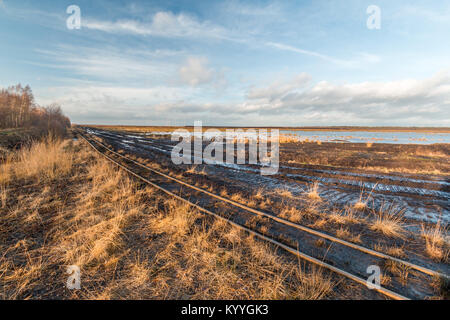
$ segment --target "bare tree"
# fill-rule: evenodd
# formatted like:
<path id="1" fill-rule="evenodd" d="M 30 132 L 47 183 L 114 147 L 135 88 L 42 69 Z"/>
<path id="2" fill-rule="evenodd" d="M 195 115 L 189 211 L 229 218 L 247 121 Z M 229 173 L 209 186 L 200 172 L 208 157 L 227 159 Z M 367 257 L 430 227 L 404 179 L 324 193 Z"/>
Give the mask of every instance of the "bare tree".
<path id="1" fill-rule="evenodd" d="M 24 87 L 20 84 L 4 89 L 0 89 L 0 128 L 37 127 L 47 131 L 52 131 L 56 134 L 61 134 L 71 125 L 70 121 L 63 113 L 60 105 L 55 104 L 45 107 L 41 107 L 36 105 L 32 91 L 29 86 Z"/>

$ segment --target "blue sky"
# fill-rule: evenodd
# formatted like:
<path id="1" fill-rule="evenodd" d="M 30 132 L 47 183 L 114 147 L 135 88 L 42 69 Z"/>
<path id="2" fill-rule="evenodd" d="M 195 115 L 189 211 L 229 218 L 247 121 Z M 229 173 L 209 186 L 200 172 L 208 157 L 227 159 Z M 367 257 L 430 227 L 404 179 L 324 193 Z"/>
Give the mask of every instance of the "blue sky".
<path id="1" fill-rule="evenodd" d="M 450 3 L 446 1 L 316 1 L 119 1 L 27 1 L 0 0 L 0 86 L 5 87 L 17 83 L 30 84 L 39 104 L 60 103 L 74 123 L 86 123 L 160 125 L 186 125 L 200 119 L 208 125 L 298 126 L 309 125 L 371 125 L 450 126 Z M 66 25 L 68 5 L 78 5 L 81 10 L 81 30 L 69 30 Z M 369 16 L 366 11 L 371 4 L 381 9 L 381 29 L 368 29 L 366 23 Z"/>

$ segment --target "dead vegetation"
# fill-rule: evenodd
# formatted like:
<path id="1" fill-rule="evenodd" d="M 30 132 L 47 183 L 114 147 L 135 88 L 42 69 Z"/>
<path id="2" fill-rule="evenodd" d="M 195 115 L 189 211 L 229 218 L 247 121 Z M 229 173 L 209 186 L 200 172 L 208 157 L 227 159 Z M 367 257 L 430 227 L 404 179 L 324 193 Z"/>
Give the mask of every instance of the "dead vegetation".
<path id="1" fill-rule="evenodd" d="M 206 173 L 205 168 L 202 168 L 202 170 L 198 170 L 197 167 L 198 166 L 193 165 L 195 166 L 193 166 L 187 170 L 186 169 L 186 173 L 193 174 L 203 175 L 207 175 L 207 171 Z"/>
<path id="2" fill-rule="evenodd" d="M 34 145 L 15 154 L 6 162 L 0 165 L 1 181 L 0 250 L 0 299 L 264 299 L 322 299 L 334 294 L 333 289 L 336 284 L 324 271 L 301 263 L 278 253 L 274 248 L 224 223 L 202 215 L 188 206 L 160 195 L 152 188 L 141 185 L 87 149 L 79 142 L 49 140 Z M 81 270 L 81 290 L 70 290 L 65 287 L 67 277 L 66 268 L 76 264 Z M 25 190 L 21 186 L 31 186 Z"/>
<path id="3" fill-rule="evenodd" d="M 305 213 L 294 207 L 286 207 L 281 211 L 280 216 L 282 218 L 288 220 L 292 222 L 297 223 L 301 222 Z"/>
<path id="4" fill-rule="evenodd" d="M 448 227 L 446 228 L 441 225 L 441 221 L 439 220 L 434 227 L 426 227 L 422 224 L 422 231 L 421 233 L 426 242 L 426 251 L 429 256 L 433 259 L 439 261 L 447 261 L 449 257 L 450 250 L 449 249 L 449 243 L 446 237 Z"/>
<path id="5" fill-rule="evenodd" d="M 337 237 L 342 239 L 347 240 L 354 243 L 362 243 L 360 234 L 356 235 L 352 234 L 349 230 L 341 227 L 341 228 L 336 231 L 336 235 Z"/>
<path id="6" fill-rule="evenodd" d="M 376 244 L 374 247 L 375 250 L 381 252 L 385 253 L 391 256 L 399 258 L 403 258 L 407 257 L 407 256 L 403 248 L 401 247 L 392 246 L 388 246 L 380 244 Z"/>
<path id="7" fill-rule="evenodd" d="M 353 209 L 359 211 L 365 211 L 368 207 L 368 202 L 371 196 L 372 192 L 370 192 L 364 199 L 364 190 L 365 189 L 361 190 L 359 198 L 357 202 L 352 205 Z"/>
<path id="8" fill-rule="evenodd" d="M 377 210 L 372 209 L 372 213 L 375 218 L 369 222 L 370 226 L 370 229 L 381 233 L 389 237 L 402 237 L 404 232 L 403 223 L 403 210 L 398 210 L 394 205 L 386 206 L 383 205 Z"/>
<path id="9" fill-rule="evenodd" d="M 450 154 L 450 150 L 449 145 L 444 143 L 440 144 L 422 145 L 407 144 L 363 143 L 329 143 L 325 142 L 321 144 L 313 143 L 302 143 L 300 147 L 292 147 L 288 149 L 283 145 L 280 159 L 280 163 L 286 163 L 290 165 L 304 165 L 323 166 L 348 169 L 347 168 L 390 174 L 395 173 L 418 174 L 445 175 L 450 175 L 450 167 L 447 160 Z"/>
<path id="10" fill-rule="evenodd" d="M 316 182 L 315 182 L 308 187 L 308 190 L 306 194 L 307 196 L 310 200 L 318 202 L 322 200 L 321 199 L 318 189 L 319 191 L 319 184 Z"/>
<path id="11" fill-rule="evenodd" d="M 335 223 L 344 225 L 347 224 L 355 224 L 362 223 L 362 221 L 355 211 L 351 208 L 347 208 L 343 210 L 333 210 L 328 216 L 329 219 Z"/>
<path id="12" fill-rule="evenodd" d="M 390 260 L 386 260 L 384 266 L 385 268 L 399 280 L 402 285 L 406 285 L 411 272 L 411 268 L 408 266 L 398 262 Z"/>

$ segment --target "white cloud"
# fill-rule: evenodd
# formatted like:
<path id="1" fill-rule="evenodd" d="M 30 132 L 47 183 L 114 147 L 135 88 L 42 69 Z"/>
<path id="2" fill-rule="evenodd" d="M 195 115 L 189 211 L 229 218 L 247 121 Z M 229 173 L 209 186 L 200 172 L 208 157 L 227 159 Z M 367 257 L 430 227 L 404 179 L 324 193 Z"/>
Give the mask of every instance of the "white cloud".
<path id="1" fill-rule="evenodd" d="M 330 62 L 343 65 L 348 65 L 351 63 L 348 61 L 346 61 L 338 59 L 325 55 L 315 52 L 298 48 L 288 45 L 279 43 L 271 42 L 267 42 L 266 45 L 271 47 L 276 48 L 281 50 L 290 51 L 306 55 L 317 57 Z"/>
<path id="2" fill-rule="evenodd" d="M 193 88 L 156 86 L 152 88 L 111 86 L 103 86 L 55 87 L 36 95 L 38 103 L 45 104 L 55 101 L 62 104 L 64 109 L 75 122 L 105 123 L 166 124 L 168 120 L 180 124 L 192 124 L 194 120 L 203 120 L 216 119 L 215 125 L 258 125 L 262 126 L 305 125 L 382 125 L 429 126 L 450 125 L 450 75 L 446 72 L 442 72 L 426 79 L 408 79 L 386 82 L 369 82 L 338 84 L 322 81 L 313 84 L 308 74 L 300 74 L 286 81 L 276 81 L 264 87 L 250 89 L 245 100 L 234 103 L 222 101 L 210 102 L 193 99 Z"/>
<path id="3" fill-rule="evenodd" d="M 36 95 L 38 103 L 45 104 L 55 101 L 62 104 L 64 109 L 75 122 L 94 123 L 167 124 L 169 120 L 179 124 L 192 124 L 194 120 L 204 120 L 217 119 L 214 124 L 219 125 L 258 125 L 262 126 L 305 125 L 384 125 L 429 126 L 450 125 L 450 76 L 444 72 L 425 79 L 409 79 L 386 82 L 367 82 L 343 84 L 334 84 L 323 80 L 313 85 L 308 74 L 301 74 L 285 81 L 274 82 L 265 87 L 251 89 L 244 101 L 235 103 L 220 101 L 199 101 L 193 98 L 193 88 L 166 87 L 162 86 L 150 88 L 82 86 L 78 87 L 58 87 L 49 89 Z"/>
<path id="4" fill-rule="evenodd" d="M 30 62 L 33 64 L 60 69 L 68 70 L 79 76 L 84 76 L 106 82 L 123 81 L 137 81 L 144 82 L 152 79 L 160 81 L 169 77 L 168 75 L 176 72 L 176 64 L 168 62 L 167 57 L 169 58 L 183 54 L 179 51 L 165 50 L 119 50 L 116 48 L 95 48 L 64 46 L 59 46 L 54 49 L 36 49 L 35 51 L 51 61 L 47 63 L 43 62 Z"/>
<path id="5" fill-rule="evenodd" d="M 308 74 L 302 73 L 297 75 L 291 79 L 282 81 L 279 80 L 274 82 L 267 87 L 261 88 L 251 88 L 247 95 L 249 99 L 262 99 L 266 98 L 271 101 L 280 98 L 289 93 L 293 90 L 297 90 L 302 88 L 310 82 L 311 78 Z"/>
<path id="6" fill-rule="evenodd" d="M 233 15 L 256 16 L 258 17 L 279 16 L 282 14 L 282 9 L 279 3 L 274 2 L 263 6 L 259 6 L 240 1 L 228 1 L 223 3 L 223 6 L 226 11 Z"/>
<path id="7" fill-rule="evenodd" d="M 126 33 L 144 36 L 156 36 L 174 38 L 180 37 L 215 38 L 226 38 L 226 30 L 207 21 L 201 22 L 194 18 L 182 13 L 176 15 L 170 12 L 158 12 L 152 16 L 152 22 L 142 22 L 131 20 L 121 20 L 114 22 L 102 21 L 85 19 L 82 26 L 89 29 L 102 31 L 110 33 Z"/>
<path id="8" fill-rule="evenodd" d="M 209 60 L 203 57 L 189 57 L 185 62 L 179 69 L 179 75 L 181 83 L 189 85 L 193 87 L 206 84 L 211 84 L 217 87 L 222 87 L 226 85 L 224 76 L 223 72 L 217 71 L 209 66 Z"/>
<path id="9" fill-rule="evenodd" d="M 285 51 L 288 51 L 319 58 L 337 65 L 345 67 L 359 67 L 365 64 L 379 63 L 382 59 L 376 55 L 367 53 L 361 53 L 351 59 L 346 60 L 340 59 L 323 54 L 316 52 L 299 48 L 292 46 L 280 43 L 272 42 L 266 42 L 265 45 L 274 48 Z"/>
<path id="10" fill-rule="evenodd" d="M 123 33 L 132 34 L 140 36 L 154 36 L 170 38 L 174 38 L 219 39 L 242 43 L 249 45 L 258 44 L 284 51 L 289 51 L 318 58 L 344 67 L 358 67 L 363 64 L 380 62 L 380 58 L 374 54 L 362 53 L 356 56 L 346 60 L 337 58 L 310 50 L 299 48 L 286 44 L 276 42 L 266 41 L 259 39 L 263 36 L 253 29 L 236 31 L 214 24 L 209 21 L 199 21 L 195 18 L 182 13 L 176 15 L 171 12 L 165 12 L 161 11 L 153 15 L 151 22 L 144 22 L 133 20 L 120 20 L 115 22 L 83 19 L 83 27 L 93 30 L 97 30 L 110 33 Z M 271 8 L 275 8 L 274 4 L 269 4 L 266 8 L 262 7 L 251 7 L 242 5 L 228 7 L 227 10 L 232 10 L 244 15 L 259 16 L 268 11 L 275 15 L 275 10 L 270 12 Z"/>
<path id="11" fill-rule="evenodd" d="M 290 83 L 285 83 L 279 87 L 270 86 L 266 88 L 252 89 L 248 95 L 249 100 L 245 103 L 245 107 L 252 112 L 258 112 L 262 114 L 269 114 L 273 113 L 286 115 L 296 113 L 317 113 L 323 115 L 330 113 L 339 116 L 342 123 L 346 123 L 346 117 L 368 121 L 401 122 L 406 125 L 408 120 L 413 117 L 429 122 L 434 121 L 441 123 L 448 123 L 450 118 L 450 75 L 446 72 L 442 72 L 426 79 L 409 79 L 385 82 L 368 82 L 345 84 L 335 84 L 325 81 L 321 81 L 312 86 L 306 88 L 303 82 L 297 85 L 298 79 L 293 79 Z M 281 88 L 281 94 L 277 94 L 276 88 Z"/>
<path id="12" fill-rule="evenodd" d="M 206 58 L 190 57 L 186 60 L 184 65 L 179 69 L 180 78 L 182 82 L 188 84 L 192 86 L 196 86 L 200 84 L 204 84 L 212 81 L 214 74 L 214 70 L 208 67 L 208 61 Z"/>

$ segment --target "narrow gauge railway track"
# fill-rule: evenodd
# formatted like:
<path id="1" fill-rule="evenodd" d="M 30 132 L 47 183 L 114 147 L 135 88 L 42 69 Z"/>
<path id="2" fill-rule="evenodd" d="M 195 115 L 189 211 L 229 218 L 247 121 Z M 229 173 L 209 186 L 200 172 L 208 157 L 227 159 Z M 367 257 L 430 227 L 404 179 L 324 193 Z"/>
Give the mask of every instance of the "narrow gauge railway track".
<path id="1" fill-rule="evenodd" d="M 379 259 L 390 260 L 418 271 L 427 275 L 435 276 L 448 279 L 448 276 L 433 270 L 405 261 L 396 258 L 374 250 L 366 248 L 309 228 L 252 208 L 202 189 L 149 167 L 114 151 L 104 144 L 100 142 L 86 137 L 79 131 L 79 135 L 97 152 L 130 174 L 161 191 L 196 208 L 202 212 L 223 220 L 234 226 L 287 251 L 305 260 L 330 270 L 363 285 L 366 285 L 366 279 L 352 273 L 334 265 L 333 261 L 327 263 L 301 251 L 296 246 L 291 243 L 286 244 L 287 241 L 280 242 L 279 239 L 245 226 L 245 218 L 237 223 L 234 215 L 227 212 L 235 209 L 244 210 L 247 214 L 247 218 L 255 215 L 269 219 L 273 222 L 306 234 L 311 235 L 354 250 Z M 205 197 L 209 197 L 232 206 L 220 214 L 205 208 L 207 202 L 202 199 L 196 203 L 193 202 L 180 195 L 184 190 L 171 190 L 169 184 L 174 182 L 180 186 L 193 190 Z M 132 170 L 129 165 L 125 165 L 112 158 L 107 152 L 133 165 L 151 172 L 160 178 L 157 183 L 146 178 Z M 383 287 L 381 287 L 375 290 L 388 297 L 394 299 L 409 299 L 405 296 Z M 103 153 L 100 149 L 104 149 Z"/>

